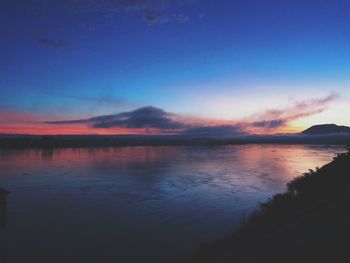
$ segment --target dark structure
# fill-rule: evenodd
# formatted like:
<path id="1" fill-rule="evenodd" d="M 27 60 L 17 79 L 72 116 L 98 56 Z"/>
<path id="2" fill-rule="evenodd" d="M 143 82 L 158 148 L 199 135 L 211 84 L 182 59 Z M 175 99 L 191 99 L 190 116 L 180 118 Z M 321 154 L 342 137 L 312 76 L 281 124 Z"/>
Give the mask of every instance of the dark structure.
<path id="1" fill-rule="evenodd" d="M 4 228 L 6 225 L 6 203 L 7 195 L 9 192 L 1 188 L 0 189 L 0 229 Z"/>

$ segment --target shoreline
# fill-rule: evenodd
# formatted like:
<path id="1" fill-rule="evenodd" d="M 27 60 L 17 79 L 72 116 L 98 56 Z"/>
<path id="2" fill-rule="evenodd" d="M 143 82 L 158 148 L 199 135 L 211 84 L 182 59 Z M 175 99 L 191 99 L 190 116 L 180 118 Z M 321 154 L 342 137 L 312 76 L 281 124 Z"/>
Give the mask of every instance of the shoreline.
<path id="1" fill-rule="evenodd" d="M 320 136 L 312 135 L 294 135 L 248 136 L 233 138 L 220 139 L 203 137 L 193 138 L 174 136 L 35 136 L 13 137 L 0 137 L 0 149 L 17 149 L 40 148 L 78 148 L 101 147 L 117 147 L 140 146 L 208 146 L 231 145 L 261 144 L 292 145 L 346 145 L 350 144 L 350 134 L 344 134 L 342 135 L 324 135 Z"/>
<path id="2" fill-rule="evenodd" d="M 180 262 L 193 263 L 200 263 L 259 262 L 344 262 L 343 258 L 347 255 L 348 246 L 350 239 L 350 183 L 350 148 L 347 153 L 336 156 L 334 160 L 320 168 L 305 173 L 289 182 L 285 193 L 275 195 L 265 203 L 261 204 L 259 209 L 250 216 L 235 233 L 202 248 L 191 259 Z"/>

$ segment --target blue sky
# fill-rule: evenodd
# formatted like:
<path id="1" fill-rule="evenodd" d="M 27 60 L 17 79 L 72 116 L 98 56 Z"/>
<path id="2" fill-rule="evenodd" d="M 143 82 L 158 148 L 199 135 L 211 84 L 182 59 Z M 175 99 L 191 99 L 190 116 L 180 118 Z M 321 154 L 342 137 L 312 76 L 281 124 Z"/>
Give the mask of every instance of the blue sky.
<path id="1" fill-rule="evenodd" d="M 349 110 L 350 70 L 350 2 L 343 0 L 265 0 L 208 1 L 202 0 L 86 0 L 68 1 L 22 0 L 4 0 L 1 9 L 0 89 L 1 95 L 0 110 L 35 115 L 40 119 L 60 120 L 85 118 L 131 110 L 150 105 L 178 114 L 201 118 L 238 121 L 271 109 L 287 108 L 300 101 L 319 99 L 337 93 L 337 99 L 321 112 L 295 121 L 294 126 L 306 126 L 315 122 L 336 122 L 340 124 L 350 125 L 350 121 L 344 116 L 338 116 L 345 110 Z"/>

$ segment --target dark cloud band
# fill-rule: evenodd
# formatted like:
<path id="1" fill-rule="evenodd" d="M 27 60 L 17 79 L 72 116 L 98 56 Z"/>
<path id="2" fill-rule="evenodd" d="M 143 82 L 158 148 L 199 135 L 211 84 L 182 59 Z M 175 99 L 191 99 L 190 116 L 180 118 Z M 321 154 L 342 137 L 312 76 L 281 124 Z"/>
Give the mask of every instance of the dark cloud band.
<path id="1" fill-rule="evenodd" d="M 140 108 L 133 111 L 119 113 L 117 114 L 100 116 L 87 119 L 53 122 L 45 122 L 52 124 L 73 124 L 86 123 L 90 125 L 94 128 L 127 128 L 134 129 L 149 128 L 153 128 L 161 130 L 170 130 L 183 129 L 188 127 L 187 125 L 178 121 L 174 120 L 173 115 L 161 109 L 151 106 Z"/>
<path id="2" fill-rule="evenodd" d="M 211 137 L 226 137 L 243 135 L 255 128 L 264 130 L 266 129 L 271 130 L 286 126 L 291 121 L 316 114 L 325 110 L 328 104 L 337 98 L 334 94 L 323 98 L 299 102 L 289 108 L 274 110 L 269 110 L 255 116 L 249 121 L 228 125 L 208 125 L 194 124 L 187 121 L 179 121 L 185 119 L 176 115 L 155 107 L 151 106 L 140 108 L 132 111 L 128 111 L 110 115 L 106 115 L 85 119 L 61 121 L 49 121 L 44 123 L 51 124 L 86 124 L 93 128 L 106 128 L 149 129 L 157 129 L 161 133 L 174 133 L 188 136 Z"/>

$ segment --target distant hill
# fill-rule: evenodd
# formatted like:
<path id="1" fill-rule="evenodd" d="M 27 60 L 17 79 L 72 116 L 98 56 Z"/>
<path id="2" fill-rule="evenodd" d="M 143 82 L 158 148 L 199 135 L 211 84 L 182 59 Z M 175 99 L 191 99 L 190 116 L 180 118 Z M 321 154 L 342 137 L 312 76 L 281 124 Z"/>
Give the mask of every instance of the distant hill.
<path id="1" fill-rule="evenodd" d="M 350 133 L 350 127 L 344 126 L 340 126 L 333 124 L 326 124 L 322 125 L 316 125 L 309 128 L 303 131 L 302 134 L 309 135 L 321 135 L 326 134 L 345 133 Z"/>

